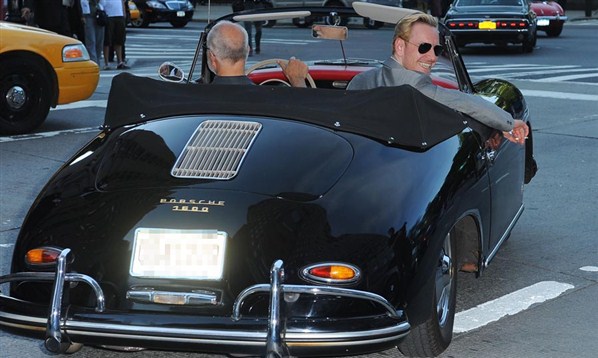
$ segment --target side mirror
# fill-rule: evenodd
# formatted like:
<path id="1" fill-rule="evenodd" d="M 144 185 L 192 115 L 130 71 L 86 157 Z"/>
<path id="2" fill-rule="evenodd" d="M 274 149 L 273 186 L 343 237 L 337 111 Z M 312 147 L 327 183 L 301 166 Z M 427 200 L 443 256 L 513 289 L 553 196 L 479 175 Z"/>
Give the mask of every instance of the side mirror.
<path id="1" fill-rule="evenodd" d="M 319 25 L 318 25 L 312 25 L 312 36 L 316 38 L 336 40 L 346 40 L 348 37 L 348 28 L 344 26 Z"/>
<path id="2" fill-rule="evenodd" d="M 174 64 L 170 62 L 165 62 L 160 65 L 158 71 L 159 77 L 163 80 L 170 82 L 182 82 L 185 77 L 184 71 Z"/>

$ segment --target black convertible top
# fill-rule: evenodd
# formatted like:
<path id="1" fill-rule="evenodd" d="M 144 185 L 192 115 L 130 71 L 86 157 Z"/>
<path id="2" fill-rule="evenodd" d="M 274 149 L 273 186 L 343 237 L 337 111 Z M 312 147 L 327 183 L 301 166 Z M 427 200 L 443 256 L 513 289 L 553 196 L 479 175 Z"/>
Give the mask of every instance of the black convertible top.
<path id="1" fill-rule="evenodd" d="M 111 88 L 104 123 L 107 129 L 171 116 L 201 114 L 251 115 L 288 119 L 314 124 L 332 129 L 366 136 L 393 145 L 426 149 L 459 133 L 467 126 L 467 117 L 423 95 L 411 86 L 386 87 L 369 90 L 347 91 L 328 89 L 294 88 L 282 86 L 245 86 L 186 84 L 172 83 L 123 73 L 114 77 Z"/>

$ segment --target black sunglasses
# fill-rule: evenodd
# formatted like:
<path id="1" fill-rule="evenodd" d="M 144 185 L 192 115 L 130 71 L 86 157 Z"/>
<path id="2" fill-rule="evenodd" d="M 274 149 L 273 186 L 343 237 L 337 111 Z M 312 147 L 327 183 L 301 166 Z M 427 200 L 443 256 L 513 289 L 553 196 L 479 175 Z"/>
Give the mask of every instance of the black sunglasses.
<path id="1" fill-rule="evenodd" d="M 422 43 L 418 45 L 412 43 L 406 40 L 405 41 L 415 46 L 418 46 L 418 51 L 420 54 L 424 54 L 428 52 L 433 48 L 434 50 L 434 54 L 439 57 L 442 53 L 444 49 L 441 45 L 437 45 L 433 46 L 432 44 L 428 43 Z"/>

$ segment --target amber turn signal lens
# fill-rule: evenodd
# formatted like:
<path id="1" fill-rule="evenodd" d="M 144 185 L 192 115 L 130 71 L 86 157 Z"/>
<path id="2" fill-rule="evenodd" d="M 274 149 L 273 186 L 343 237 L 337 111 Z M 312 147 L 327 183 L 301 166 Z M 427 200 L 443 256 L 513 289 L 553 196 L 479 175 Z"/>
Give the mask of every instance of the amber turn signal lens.
<path id="1" fill-rule="evenodd" d="M 46 247 L 41 247 L 43 248 L 39 248 L 33 249 L 28 251 L 25 258 L 27 264 L 35 266 L 36 265 L 43 265 L 54 264 L 61 252 L 59 249 Z"/>

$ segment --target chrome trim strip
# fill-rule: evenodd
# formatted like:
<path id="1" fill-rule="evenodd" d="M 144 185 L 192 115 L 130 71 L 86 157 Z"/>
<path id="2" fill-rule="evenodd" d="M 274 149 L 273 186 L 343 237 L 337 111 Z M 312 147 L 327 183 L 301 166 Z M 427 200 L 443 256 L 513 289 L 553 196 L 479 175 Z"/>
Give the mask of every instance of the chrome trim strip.
<path id="1" fill-rule="evenodd" d="M 280 311 L 283 291 L 282 290 L 282 283 L 284 279 L 283 260 L 278 260 L 273 263 L 270 272 L 270 298 L 267 336 L 266 341 L 266 357 L 283 357 L 289 355 L 285 353 L 285 345 L 282 339 L 281 316 Z"/>
<path id="2" fill-rule="evenodd" d="M 217 305 L 218 303 L 216 294 L 208 291 L 196 292 L 161 291 L 149 289 L 143 290 L 128 290 L 126 294 L 126 298 L 133 301 L 142 303 L 165 304 L 177 305 L 176 303 L 155 302 L 156 296 L 170 296 L 183 298 L 184 303 L 177 304 L 179 305 L 197 306 L 206 305 Z"/>
<path id="3" fill-rule="evenodd" d="M 71 250 L 67 248 L 62 250 L 57 259 L 54 284 L 49 314 L 46 331 L 45 347 L 51 352 L 59 354 L 62 341 L 62 334 L 60 328 L 62 301 L 64 284 L 65 284 L 66 263 L 66 259 Z"/>
<path id="4" fill-rule="evenodd" d="M 383 306 L 391 317 L 401 317 L 402 310 L 397 310 L 383 297 L 374 293 L 337 287 L 300 285 L 295 285 L 283 284 L 281 286 L 283 293 L 293 293 L 319 295 L 324 295 L 341 296 L 369 300 L 377 303 Z M 233 310 L 232 319 L 236 321 L 241 319 L 240 309 L 245 299 L 251 295 L 260 292 L 270 292 L 270 285 L 266 284 L 258 284 L 249 287 L 241 292 L 237 297 L 233 305 Z"/>
<path id="5" fill-rule="evenodd" d="M 86 275 L 77 273 L 65 273 L 65 282 L 83 282 L 89 285 L 93 289 L 96 296 L 96 305 L 95 312 L 103 312 L 105 309 L 105 299 L 103 291 L 97 282 L 92 278 Z M 2 276 L 0 276 L 0 284 L 19 281 L 54 281 L 55 277 L 55 274 L 51 272 L 20 272 Z M 0 297 L 9 297 L 4 295 L 0 293 Z"/>
<path id="6" fill-rule="evenodd" d="M 484 262 L 484 266 L 486 267 L 488 266 L 490 262 L 496 254 L 501 246 L 508 237 L 509 237 L 510 233 L 517 222 L 519 218 L 522 214 L 524 210 L 524 205 L 522 204 L 511 222 L 506 230 L 501 237 L 501 238 L 493 250 L 486 258 Z"/>

